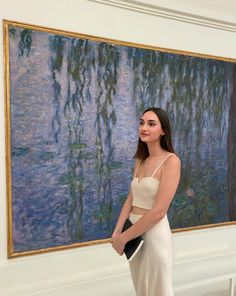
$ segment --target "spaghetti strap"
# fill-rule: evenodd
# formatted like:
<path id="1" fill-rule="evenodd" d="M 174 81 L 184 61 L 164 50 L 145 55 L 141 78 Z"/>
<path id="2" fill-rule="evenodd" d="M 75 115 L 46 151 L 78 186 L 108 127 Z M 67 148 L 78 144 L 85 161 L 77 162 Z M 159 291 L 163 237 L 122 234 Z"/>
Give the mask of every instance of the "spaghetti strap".
<path id="1" fill-rule="evenodd" d="M 137 173 L 139 169 L 140 165 L 142 161 L 142 159 L 140 159 L 140 161 L 137 166 L 134 176 L 135 178 L 137 175 Z"/>
<path id="2" fill-rule="evenodd" d="M 171 153 L 169 154 L 168 154 L 166 158 L 159 164 L 152 175 L 153 178 L 154 176 L 155 175 L 157 171 L 161 166 L 169 157 L 170 156 L 174 154 L 175 153 Z"/>

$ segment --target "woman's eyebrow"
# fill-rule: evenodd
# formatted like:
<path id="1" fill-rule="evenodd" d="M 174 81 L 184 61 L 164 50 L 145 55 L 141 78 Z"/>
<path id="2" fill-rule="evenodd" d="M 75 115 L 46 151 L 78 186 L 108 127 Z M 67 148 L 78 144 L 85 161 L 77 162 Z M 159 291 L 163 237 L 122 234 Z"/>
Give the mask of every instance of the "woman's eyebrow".
<path id="1" fill-rule="evenodd" d="M 153 119 L 149 119 L 151 120 L 147 120 L 147 122 L 157 122 L 157 120 Z M 141 118 L 140 117 L 140 121 L 144 122 L 143 121 L 145 120 Z"/>

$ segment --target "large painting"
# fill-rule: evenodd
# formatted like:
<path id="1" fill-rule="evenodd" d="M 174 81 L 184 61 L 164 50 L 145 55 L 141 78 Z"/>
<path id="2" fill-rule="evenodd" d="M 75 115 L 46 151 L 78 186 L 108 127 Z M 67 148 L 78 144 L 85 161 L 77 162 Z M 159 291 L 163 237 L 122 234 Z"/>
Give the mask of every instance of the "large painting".
<path id="1" fill-rule="evenodd" d="M 4 21 L 5 70 L 6 100 L 6 120 L 9 256 L 12 257 L 103 242 L 107 242 L 112 232 L 119 212 L 129 189 L 134 161 L 133 156 L 137 146 L 139 117 L 144 109 L 153 106 L 160 107 L 166 110 L 170 116 L 175 149 L 182 161 L 182 172 L 181 181 L 168 215 L 173 231 L 178 231 L 236 223 L 236 164 L 233 156 L 236 155 L 236 61 L 220 57 L 201 56 L 197 54 L 176 52 L 77 34 L 19 23 Z"/>

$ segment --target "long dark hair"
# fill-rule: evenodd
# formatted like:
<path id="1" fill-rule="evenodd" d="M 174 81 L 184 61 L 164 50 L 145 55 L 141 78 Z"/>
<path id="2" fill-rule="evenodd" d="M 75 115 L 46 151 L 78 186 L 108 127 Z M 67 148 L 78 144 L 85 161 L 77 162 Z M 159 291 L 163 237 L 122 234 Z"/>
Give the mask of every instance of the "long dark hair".
<path id="1" fill-rule="evenodd" d="M 167 113 L 163 109 L 159 108 L 152 107 L 144 111 L 142 115 L 149 111 L 150 111 L 154 112 L 160 121 L 162 129 L 165 134 L 161 136 L 160 143 L 161 147 L 165 150 L 170 152 L 175 153 L 175 152 L 172 145 L 171 132 L 171 128 L 169 119 Z M 138 158 L 143 160 L 147 158 L 149 154 L 148 148 L 146 143 L 141 141 L 140 138 L 139 139 L 136 152 L 134 156 L 134 158 Z"/>

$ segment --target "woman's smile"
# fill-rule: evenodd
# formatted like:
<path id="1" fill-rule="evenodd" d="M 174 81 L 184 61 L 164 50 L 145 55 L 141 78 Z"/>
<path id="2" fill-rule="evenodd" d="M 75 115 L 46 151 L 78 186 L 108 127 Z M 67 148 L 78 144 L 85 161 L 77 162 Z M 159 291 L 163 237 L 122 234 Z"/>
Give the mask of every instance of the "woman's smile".
<path id="1" fill-rule="evenodd" d="M 149 133 L 147 133 L 141 132 L 141 136 L 149 136 Z"/>

